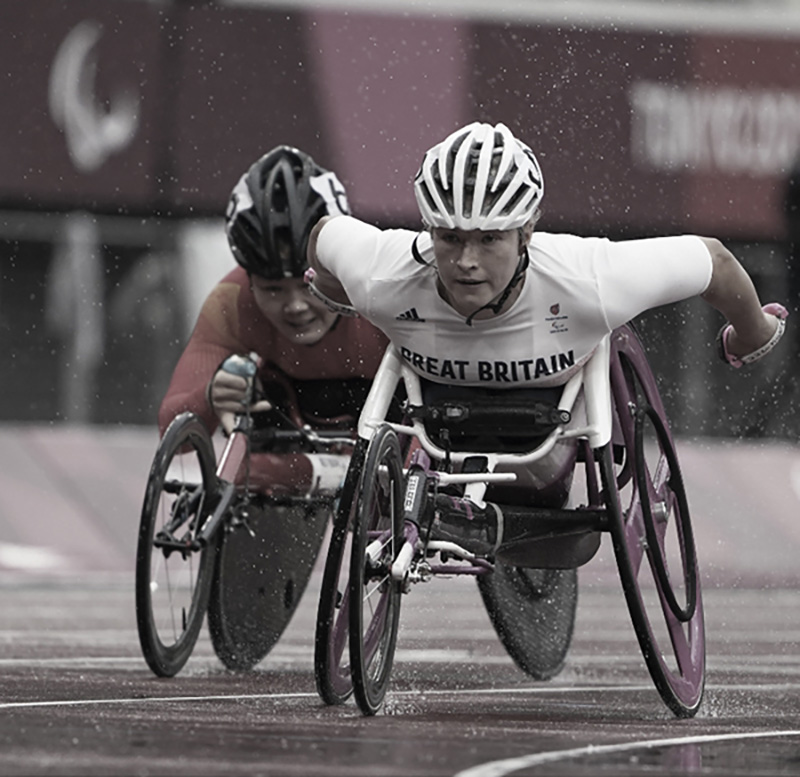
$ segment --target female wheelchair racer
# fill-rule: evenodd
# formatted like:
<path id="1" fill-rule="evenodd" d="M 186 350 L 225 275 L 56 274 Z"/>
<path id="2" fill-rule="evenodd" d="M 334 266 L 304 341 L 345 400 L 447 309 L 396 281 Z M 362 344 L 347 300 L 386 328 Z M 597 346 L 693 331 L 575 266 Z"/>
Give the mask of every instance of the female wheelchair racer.
<path id="1" fill-rule="evenodd" d="M 587 467 L 588 510 L 571 523 L 563 504 L 550 507 L 546 533 L 585 535 L 584 551 L 571 544 L 569 564 L 554 551 L 553 565 L 571 567 L 588 559 L 598 531 L 611 530 L 633 620 L 642 622 L 638 574 L 643 565 L 652 570 L 678 667 L 664 669 L 649 627 L 636 626 L 646 659 L 665 701 L 680 715 L 694 714 L 702 696 L 702 614 L 688 513 L 666 419 L 643 351 L 628 322 L 644 310 L 699 294 L 728 318 L 719 338 L 722 357 L 734 366 L 756 361 L 772 349 L 784 331 L 786 311 L 776 303 L 762 307 L 752 282 L 736 259 L 717 240 L 687 236 L 621 242 L 534 232 L 543 193 L 543 176 L 533 153 L 502 125 L 470 124 L 427 152 L 415 181 L 415 193 L 427 230 L 419 234 L 405 230 L 380 230 L 348 217 L 321 220 L 308 243 L 312 290 L 336 306 L 350 306 L 382 329 L 393 343 L 384 365 L 392 383 L 402 378 L 411 398 L 415 380 L 509 393 L 486 416 L 497 421 L 497 436 L 510 436 L 530 397 L 508 417 L 502 405 L 514 404 L 514 390 L 563 388 L 555 409 L 573 413 L 579 395 L 596 416 L 579 433 L 558 422 L 539 446 L 534 427 L 517 424 L 532 445 L 519 454 L 485 446 L 456 451 L 451 416 L 473 411 L 464 396 L 444 412 L 438 443 L 423 422 L 431 400 L 420 390 L 408 410 L 413 426 L 381 424 L 380 400 L 373 393 L 362 413 L 354 462 L 363 463 L 363 472 L 348 471 L 353 500 L 341 506 L 328 559 L 332 571 L 336 566 L 334 542 L 345 538 L 350 521 L 353 548 L 346 585 L 349 666 L 344 671 L 341 618 L 320 603 L 320 624 L 334 624 L 318 641 L 318 686 L 326 701 L 339 702 L 353 689 L 364 712 L 374 712 L 380 704 L 391 664 L 399 592 L 419 571 L 419 554 L 442 549 L 429 543 L 451 542 L 445 553 L 473 562 L 507 561 L 524 568 L 530 559 L 511 554 L 511 547 L 543 537 L 540 520 L 548 507 L 531 504 L 485 508 L 487 487 L 527 470 L 532 480 L 542 476 L 554 447 L 571 436 L 583 440 L 578 450 Z M 663 539 L 668 525 L 676 526 L 686 597 L 676 595 L 664 561 Z M 421 457 L 398 463 L 402 434 L 418 439 L 428 458 L 444 462 L 443 468 Z M 645 431 L 650 428 L 658 455 L 651 469 L 645 462 Z M 476 483 L 471 495 L 440 493 L 441 484 L 456 486 Z M 626 509 L 618 492 L 630 484 L 633 491 Z M 432 498 L 433 509 L 417 506 L 417 498 Z M 327 597 L 342 606 L 342 590 Z M 326 579 L 336 589 L 333 570 Z M 645 547 L 649 564 L 641 564 Z"/>
<path id="2" fill-rule="evenodd" d="M 459 391 L 433 397 L 390 345 L 360 418 L 359 434 L 336 515 L 323 578 L 318 612 L 315 663 L 318 690 L 325 703 L 342 704 L 353 692 L 363 713 L 374 714 L 383 703 L 392 667 L 402 595 L 438 576 L 475 575 L 484 605 L 499 637 L 518 667 L 537 680 L 549 679 L 561 670 L 571 641 L 577 601 L 577 569 L 595 556 L 603 531 L 611 535 L 622 584 L 640 646 L 659 694 L 677 716 L 693 716 L 702 700 L 705 667 L 703 611 L 697 562 L 688 508 L 675 449 L 655 382 L 636 332 L 625 325 L 604 339 L 590 360 L 565 386 L 557 398 L 531 390 L 478 394 Z M 556 445 L 567 442 L 576 453 L 571 463 L 581 462 L 583 495 L 573 491 L 575 505 L 554 507 L 516 484 L 516 469 L 547 459 Z M 405 423 L 387 421 L 386 404 L 400 382 L 407 394 Z M 564 468 L 557 488 L 569 490 L 573 469 Z"/>

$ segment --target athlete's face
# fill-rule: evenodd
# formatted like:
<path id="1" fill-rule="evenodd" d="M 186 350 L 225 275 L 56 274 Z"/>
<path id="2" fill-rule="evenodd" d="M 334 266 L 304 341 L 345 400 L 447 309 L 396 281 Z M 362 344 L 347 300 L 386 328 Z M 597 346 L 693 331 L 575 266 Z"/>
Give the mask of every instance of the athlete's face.
<path id="1" fill-rule="evenodd" d="M 489 231 L 434 228 L 432 232 L 435 257 L 440 281 L 440 294 L 461 315 L 468 316 L 495 299 L 502 293 L 513 276 L 518 264 L 520 252 L 520 230 Z M 521 288 L 520 283 L 513 291 L 504 305 L 505 310 L 519 297 Z M 477 315 L 479 319 L 493 315 L 488 309 Z"/>
<path id="2" fill-rule="evenodd" d="M 312 345 L 319 341 L 331 328 L 336 318 L 336 314 L 328 309 L 323 303 L 311 295 L 302 279 L 294 278 L 271 280 L 253 275 L 250 280 L 256 303 L 263 314 L 275 327 L 279 333 L 295 344 Z"/>

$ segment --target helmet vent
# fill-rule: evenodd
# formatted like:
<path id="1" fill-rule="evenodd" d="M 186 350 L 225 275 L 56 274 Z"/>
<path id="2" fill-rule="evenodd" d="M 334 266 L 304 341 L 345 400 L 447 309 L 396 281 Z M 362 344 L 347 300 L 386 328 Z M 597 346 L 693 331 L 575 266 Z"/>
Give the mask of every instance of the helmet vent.
<path id="1" fill-rule="evenodd" d="M 504 126 L 474 123 L 455 132 L 427 152 L 415 180 L 415 192 L 423 220 L 434 227 L 504 231 L 521 227 L 535 215 L 544 194 L 540 168 L 532 151 Z"/>
<path id="2" fill-rule="evenodd" d="M 278 146 L 253 164 L 234 189 L 227 212 L 226 233 L 236 261 L 250 273 L 271 279 L 302 276 L 307 267 L 306 251 L 310 232 L 319 219 L 329 213 L 349 213 L 344 189 L 335 174 L 318 166 L 308 154 L 289 146 Z"/>

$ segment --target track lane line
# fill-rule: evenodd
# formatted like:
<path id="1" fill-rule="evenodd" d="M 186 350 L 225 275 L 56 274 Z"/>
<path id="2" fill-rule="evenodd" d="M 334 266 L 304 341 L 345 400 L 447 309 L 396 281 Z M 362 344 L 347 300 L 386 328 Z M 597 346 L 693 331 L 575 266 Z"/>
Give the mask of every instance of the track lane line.
<path id="1" fill-rule="evenodd" d="M 516 771 L 541 765 L 584 757 L 651 749 L 655 748 L 751 739 L 794 737 L 800 736 L 800 730 L 775 730 L 763 732 L 748 732 L 691 736 L 637 741 L 610 745 L 590 745 L 566 750 L 545 752 L 484 763 L 458 772 L 453 777 L 504 777 Z"/>
<path id="2" fill-rule="evenodd" d="M 247 694 L 220 694 L 197 696 L 141 696 L 99 699 L 66 699 L 0 703 L 0 710 L 68 706 L 154 703 L 158 702 L 169 703 L 215 701 L 268 700 L 302 699 L 306 698 L 319 699 L 317 692 L 287 692 L 281 693 Z M 425 698 L 447 696 L 464 696 L 523 695 L 540 696 L 597 692 L 639 692 L 652 691 L 652 684 L 610 685 L 606 684 L 588 685 L 578 685 L 519 688 L 451 689 L 399 691 L 391 692 L 388 698 Z M 767 690 L 784 692 L 797 689 L 797 683 L 766 683 L 762 684 L 747 684 L 725 685 L 706 684 L 705 691 L 748 691 Z M 702 719 L 702 709 L 697 719 Z"/>

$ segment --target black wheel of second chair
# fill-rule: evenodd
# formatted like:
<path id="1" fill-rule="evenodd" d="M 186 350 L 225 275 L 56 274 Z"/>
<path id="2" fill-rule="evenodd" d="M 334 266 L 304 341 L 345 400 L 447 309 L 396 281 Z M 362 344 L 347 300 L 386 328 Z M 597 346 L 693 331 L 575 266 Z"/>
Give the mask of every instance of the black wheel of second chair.
<path id="1" fill-rule="evenodd" d="M 573 634 L 578 592 L 576 569 L 532 569 L 498 564 L 492 573 L 477 577 L 478 587 L 487 612 L 500 640 L 517 666 L 536 680 L 546 680 L 555 676 L 563 667 Z"/>
<path id="2" fill-rule="evenodd" d="M 184 413 L 176 418 L 167 429 L 156 451 L 148 480 L 139 529 L 135 583 L 137 624 L 140 643 L 146 661 L 156 676 L 173 677 L 186 663 L 196 643 L 206 610 L 213 571 L 213 548 L 197 546 L 197 534 L 218 499 L 215 457 L 211 439 L 202 421 L 194 414 Z"/>
<path id="3" fill-rule="evenodd" d="M 261 661 L 277 643 L 293 616 L 309 581 L 322 541 L 329 514 L 327 507 L 321 504 L 276 505 L 241 502 L 234 506 L 232 518 L 219 533 L 216 562 L 208 607 L 208 627 L 215 653 L 227 668 L 240 671 L 249 670 Z"/>

